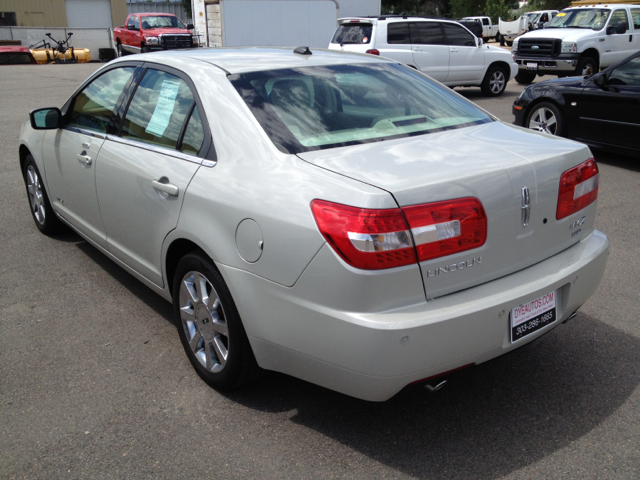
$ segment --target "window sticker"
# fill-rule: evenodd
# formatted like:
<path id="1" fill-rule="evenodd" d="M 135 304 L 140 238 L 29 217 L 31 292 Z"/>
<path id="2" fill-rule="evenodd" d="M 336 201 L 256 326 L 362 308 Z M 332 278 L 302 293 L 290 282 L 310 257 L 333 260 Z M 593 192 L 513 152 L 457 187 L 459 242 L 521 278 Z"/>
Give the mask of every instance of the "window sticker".
<path id="1" fill-rule="evenodd" d="M 177 94 L 180 86 L 179 82 L 168 80 L 163 80 L 160 93 L 156 107 L 145 131 L 156 136 L 162 136 L 168 125 L 175 106 Z"/>
<path id="2" fill-rule="evenodd" d="M 557 16 L 560 17 L 566 16 L 566 13 L 558 13 Z"/>

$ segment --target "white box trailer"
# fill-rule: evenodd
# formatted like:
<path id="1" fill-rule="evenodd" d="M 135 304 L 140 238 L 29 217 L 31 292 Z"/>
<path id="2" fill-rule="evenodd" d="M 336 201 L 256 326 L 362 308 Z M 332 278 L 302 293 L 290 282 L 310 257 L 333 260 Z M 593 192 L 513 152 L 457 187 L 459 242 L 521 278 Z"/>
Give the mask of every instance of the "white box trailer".
<path id="1" fill-rule="evenodd" d="M 192 0 L 192 8 L 193 22 L 202 44 L 212 47 L 225 46 L 305 46 L 317 48 L 326 48 L 332 37 L 337 26 L 337 19 L 344 16 L 380 16 L 381 0 Z"/>

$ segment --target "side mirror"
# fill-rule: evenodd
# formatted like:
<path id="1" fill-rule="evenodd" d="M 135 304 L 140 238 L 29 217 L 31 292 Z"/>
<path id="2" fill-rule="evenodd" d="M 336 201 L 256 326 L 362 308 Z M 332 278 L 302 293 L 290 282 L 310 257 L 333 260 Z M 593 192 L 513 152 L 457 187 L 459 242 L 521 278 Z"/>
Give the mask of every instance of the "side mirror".
<path id="1" fill-rule="evenodd" d="M 138 29 L 133 25 L 127 25 L 127 29 L 130 30 L 132 30 L 137 31 Z"/>
<path id="2" fill-rule="evenodd" d="M 626 22 L 619 22 L 616 28 L 616 33 L 619 34 L 624 34 L 628 30 L 627 27 Z"/>
<path id="3" fill-rule="evenodd" d="M 477 46 L 480 47 L 484 44 L 482 43 L 484 43 L 482 38 L 478 38 L 477 41 Z"/>
<path id="4" fill-rule="evenodd" d="M 59 128 L 60 122 L 62 117 L 60 109 L 56 107 L 46 108 L 34 109 L 29 113 L 30 121 L 32 128 L 38 130 L 46 130 Z"/>
<path id="5" fill-rule="evenodd" d="M 187 24 L 187 29 L 192 30 L 195 28 L 193 24 L 192 23 L 188 23 L 190 24 Z"/>
<path id="6" fill-rule="evenodd" d="M 602 88 L 606 85 L 607 77 L 605 74 L 597 76 L 594 80 L 594 82 L 598 87 Z"/>

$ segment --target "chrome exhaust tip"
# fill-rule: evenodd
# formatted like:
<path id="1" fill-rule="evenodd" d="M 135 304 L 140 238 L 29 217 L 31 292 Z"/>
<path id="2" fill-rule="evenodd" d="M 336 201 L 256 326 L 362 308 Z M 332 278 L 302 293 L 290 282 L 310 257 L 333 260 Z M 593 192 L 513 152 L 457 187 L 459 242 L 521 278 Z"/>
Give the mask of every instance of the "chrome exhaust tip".
<path id="1" fill-rule="evenodd" d="M 448 380 L 443 380 L 439 382 L 428 383 L 424 385 L 424 388 L 431 393 L 434 393 L 443 388 L 448 384 Z"/>

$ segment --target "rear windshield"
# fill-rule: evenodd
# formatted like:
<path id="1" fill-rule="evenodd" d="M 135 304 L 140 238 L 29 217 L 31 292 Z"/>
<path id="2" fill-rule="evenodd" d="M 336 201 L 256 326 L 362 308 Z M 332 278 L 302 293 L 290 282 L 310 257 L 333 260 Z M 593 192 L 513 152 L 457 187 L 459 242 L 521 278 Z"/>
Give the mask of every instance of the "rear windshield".
<path id="1" fill-rule="evenodd" d="M 338 27 L 331 42 L 337 44 L 369 44 L 371 40 L 372 30 L 372 25 L 363 23 L 352 24 L 343 24 Z"/>
<path id="2" fill-rule="evenodd" d="M 0 65 L 30 64 L 34 62 L 33 61 L 31 55 L 25 52 L 16 52 L 18 53 L 10 52 L 4 52 L 0 54 Z"/>
<path id="3" fill-rule="evenodd" d="M 486 123 L 492 120 L 477 107 L 411 69 L 397 64 L 383 63 L 377 64 L 312 67 L 255 72 L 229 76 L 230 80 L 275 145 L 285 153 L 295 153 L 425 134 Z"/>

